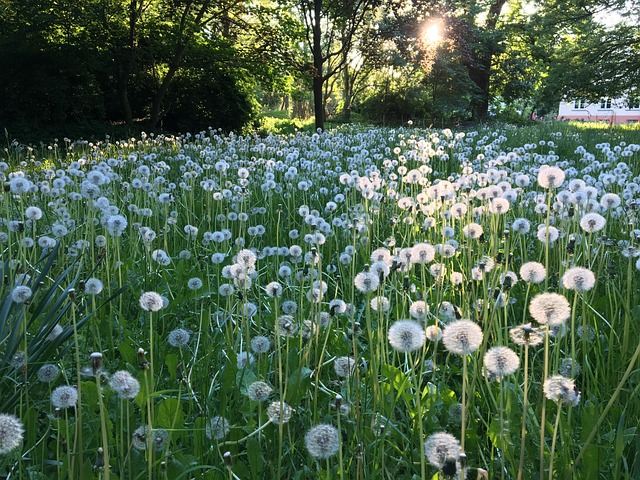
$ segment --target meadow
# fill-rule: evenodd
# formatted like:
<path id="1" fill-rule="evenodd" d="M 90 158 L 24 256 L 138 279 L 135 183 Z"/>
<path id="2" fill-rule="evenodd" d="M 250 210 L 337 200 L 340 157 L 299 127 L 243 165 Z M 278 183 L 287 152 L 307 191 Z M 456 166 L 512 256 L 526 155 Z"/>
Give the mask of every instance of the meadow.
<path id="1" fill-rule="evenodd" d="M 332 131 L 243 136 L 212 130 L 179 136 L 146 134 L 125 140 L 71 141 L 33 147 L 11 142 L 0 156 L 0 178 L 4 185 L 0 210 L 0 477 L 10 479 L 483 479 L 640 479 L 640 372 L 640 301 L 637 278 L 640 267 L 640 137 L 637 130 L 594 130 L 559 123 L 526 128 L 494 127 L 463 131 L 344 126 Z"/>

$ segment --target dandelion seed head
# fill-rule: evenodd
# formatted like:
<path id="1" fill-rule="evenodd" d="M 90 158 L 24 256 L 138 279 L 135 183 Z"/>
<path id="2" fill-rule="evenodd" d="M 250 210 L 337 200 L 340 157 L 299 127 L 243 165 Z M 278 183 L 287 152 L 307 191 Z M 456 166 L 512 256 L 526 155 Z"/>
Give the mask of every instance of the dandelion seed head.
<path id="1" fill-rule="evenodd" d="M 58 366 L 54 364 L 43 364 L 39 369 L 37 375 L 39 381 L 45 383 L 50 383 L 54 381 L 57 377 L 60 370 Z"/>
<path id="2" fill-rule="evenodd" d="M 109 387 L 117 394 L 119 398 L 126 399 L 134 399 L 138 394 L 140 390 L 140 382 L 127 371 L 122 370 L 114 373 L 109 379 Z"/>
<path id="3" fill-rule="evenodd" d="M 580 399 L 580 392 L 576 389 L 574 380 L 565 377 L 561 375 L 550 376 L 544 383 L 543 390 L 546 398 L 557 403 L 561 402 L 566 403 L 572 406 L 578 406 Z"/>
<path id="4" fill-rule="evenodd" d="M 583 230 L 588 233 L 593 233 L 597 232 L 601 230 L 605 227 L 606 223 L 606 219 L 601 215 L 594 212 L 584 214 L 580 220 L 580 225 Z"/>
<path id="5" fill-rule="evenodd" d="M 435 325 L 429 325 L 425 330 L 425 335 L 427 339 L 428 340 L 432 342 L 439 342 L 442 338 L 442 329 L 439 327 Z"/>
<path id="6" fill-rule="evenodd" d="M 51 396 L 51 401 L 52 405 L 56 408 L 65 409 L 75 407 L 78 399 L 78 393 L 76 388 L 71 386 L 59 386 L 52 391 Z"/>
<path id="7" fill-rule="evenodd" d="M 422 348 L 425 342 L 425 333 L 422 326 L 417 322 L 413 320 L 398 320 L 391 325 L 388 332 L 388 337 L 391 347 L 400 352 L 411 352 Z"/>
<path id="8" fill-rule="evenodd" d="M 484 368 L 494 377 L 499 380 L 508 375 L 510 375 L 516 372 L 520 364 L 520 360 L 518 356 L 514 351 L 507 347 L 500 346 L 490 348 L 485 354 L 484 359 Z"/>
<path id="9" fill-rule="evenodd" d="M 155 292 L 144 292 L 139 299 L 139 304 L 142 309 L 146 311 L 154 312 L 158 311 L 163 308 L 164 304 L 163 299 L 161 295 Z"/>
<path id="10" fill-rule="evenodd" d="M 476 351 L 480 346 L 482 342 L 483 336 L 482 330 L 479 325 L 469 320 L 456 320 L 450 323 L 444 328 L 442 340 L 445 347 L 448 351 L 457 355 L 467 355 Z"/>
<path id="11" fill-rule="evenodd" d="M 195 291 L 200 289 L 203 285 L 203 281 L 199 278 L 196 277 L 189 279 L 187 283 L 187 287 L 191 290 Z"/>
<path id="12" fill-rule="evenodd" d="M 390 306 L 390 302 L 388 298 L 383 296 L 375 296 L 370 301 L 370 305 L 373 310 L 377 312 L 385 312 L 389 311 Z"/>
<path id="13" fill-rule="evenodd" d="M 546 292 L 537 295 L 532 299 L 529 305 L 529 311 L 531 315 L 538 323 L 553 326 L 564 323 L 570 316 L 571 312 L 571 308 L 567 299 L 563 296 L 559 294 L 550 292 Z"/>
<path id="14" fill-rule="evenodd" d="M 595 276 L 591 270 L 581 267 L 574 267 L 567 270 L 563 275 L 561 280 L 564 288 L 578 292 L 585 292 L 591 290 L 595 284 Z"/>
<path id="15" fill-rule="evenodd" d="M 186 329 L 178 328 L 173 330 L 168 334 L 167 339 L 168 344 L 173 347 L 180 348 L 185 346 L 189 343 L 190 339 L 190 334 Z"/>
<path id="16" fill-rule="evenodd" d="M 253 352 L 257 354 L 261 354 L 269 352 L 271 346 L 271 342 L 267 337 L 263 336 L 256 336 L 251 339 L 251 348 Z"/>
<path id="17" fill-rule="evenodd" d="M 540 345 L 544 340 L 544 334 L 541 328 L 533 327 L 529 324 L 512 327 L 509 331 L 510 336 L 515 345 L 525 346 L 523 345 L 534 346 Z"/>
<path id="18" fill-rule="evenodd" d="M 561 168 L 552 166 L 545 166 L 547 165 L 541 167 L 538 173 L 537 179 L 539 185 L 543 188 L 548 189 L 553 188 L 557 188 L 561 186 L 565 179 L 565 172 Z"/>
<path id="19" fill-rule="evenodd" d="M 580 374 L 581 370 L 580 364 L 575 360 L 571 358 L 563 358 L 560 365 L 558 369 L 559 374 L 565 377 L 572 378 L 576 378 Z"/>
<path id="20" fill-rule="evenodd" d="M 84 286 L 84 293 L 88 295 L 97 295 L 101 293 L 103 289 L 103 285 L 102 281 L 96 278 L 90 278 L 85 281 Z"/>
<path id="21" fill-rule="evenodd" d="M 15 416 L 8 414 L 0 414 L 0 455 L 7 454 L 20 446 L 23 440 L 24 428 L 20 420 Z"/>
<path id="22" fill-rule="evenodd" d="M 271 422 L 277 425 L 282 424 L 289 422 L 291 418 L 293 413 L 293 409 L 285 402 L 276 401 L 271 403 L 267 409 L 267 414 Z"/>
<path id="23" fill-rule="evenodd" d="M 310 429 L 305 436 L 305 444 L 308 451 L 311 456 L 318 459 L 326 459 L 331 457 L 338 452 L 340 444 L 340 436 L 338 430 L 331 425 L 325 424 L 320 424 Z"/>
<path id="24" fill-rule="evenodd" d="M 32 290 L 29 286 L 21 285 L 14 288 L 11 293 L 11 297 L 12 301 L 16 303 L 23 304 L 29 301 L 33 294 Z"/>
<path id="25" fill-rule="evenodd" d="M 444 432 L 439 432 L 433 434 L 428 437 L 424 444 L 424 453 L 430 464 L 440 469 L 442 469 L 448 459 L 457 459 L 461 452 L 460 442 L 451 434 Z"/>
<path id="26" fill-rule="evenodd" d="M 254 357 L 251 353 L 243 351 L 238 354 L 237 359 L 237 368 L 240 370 L 245 368 L 254 363 Z"/>
<path id="27" fill-rule="evenodd" d="M 267 401 L 273 392 L 273 388 L 266 383 L 262 381 L 257 381 L 250 384 L 247 388 L 247 395 L 249 399 L 253 401 L 262 402 Z"/>
<path id="28" fill-rule="evenodd" d="M 540 262 L 527 262 L 522 265 L 519 271 L 521 279 L 528 283 L 534 284 L 538 284 L 544 281 L 546 277 L 546 271 L 545 267 Z"/>
<path id="29" fill-rule="evenodd" d="M 335 359 L 334 364 L 334 371 L 338 376 L 343 378 L 348 377 L 353 373 L 356 363 L 355 359 L 351 357 L 346 356 L 342 356 Z"/>
<path id="30" fill-rule="evenodd" d="M 354 280 L 354 285 L 360 292 L 365 293 L 373 292 L 378 288 L 379 284 L 379 277 L 376 273 L 369 271 L 361 272 L 357 274 Z"/>
<path id="31" fill-rule="evenodd" d="M 221 416 L 214 416 L 206 422 L 205 431 L 206 437 L 212 440 L 220 440 L 226 437 L 231 430 L 231 426 L 228 420 Z"/>
<path id="32" fill-rule="evenodd" d="M 410 316 L 414 319 L 420 321 L 424 321 L 429 313 L 429 308 L 427 304 L 423 301 L 419 300 L 412 303 L 409 309 Z"/>

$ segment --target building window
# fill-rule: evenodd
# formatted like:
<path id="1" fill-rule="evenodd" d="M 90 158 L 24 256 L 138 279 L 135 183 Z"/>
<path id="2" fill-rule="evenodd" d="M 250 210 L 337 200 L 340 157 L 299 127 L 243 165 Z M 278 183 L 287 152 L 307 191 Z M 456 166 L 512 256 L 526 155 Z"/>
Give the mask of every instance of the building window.
<path id="1" fill-rule="evenodd" d="M 640 97 L 634 97 L 636 98 L 631 98 L 628 103 L 628 108 L 631 110 L 639 110 L 640 108 Z"/>
<path id="2" fill-rule="evenodd" d="M 603 98 L 600 103 L 600 109 L 611 109 L 612 102 L 611 98 Z"/>
<path id="3" fill-rule="evenodd" d="M 574 104 L 573 108 L 576 109 L 583 109 L 587 108 L 588 104 L 587 100 L 585 99 L 576 99 L 575 101 L 574 99 Z"/>

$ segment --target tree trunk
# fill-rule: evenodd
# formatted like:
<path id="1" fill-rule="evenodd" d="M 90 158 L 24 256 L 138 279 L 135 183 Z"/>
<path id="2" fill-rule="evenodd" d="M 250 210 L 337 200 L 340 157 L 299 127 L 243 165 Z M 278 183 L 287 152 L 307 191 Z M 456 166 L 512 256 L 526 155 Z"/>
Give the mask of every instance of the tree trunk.
<path id="1" fill-rule="evenodd" d="M 349 69 L 349 65 L 347 63 L 344 68 L 343 77 L 343 117 L 346 122 L 350 120 L 353 84 Z"/>
<path id="2" fill-rule="evenodd" d="M 182 59 L 187 48 L 187 44 L 182 44 L 177 47 L 172 60 L 159 88 L 153 99 L 150 122 L 152 127 L 155 127 L 161 119 L 166 113 L 162 109 L 165 97 L 174 78 L 179 68 Z"/>
<path id="3" fill-rule="evenodd" d="M 468 66 L 468 70 L 470 78 L 478 87 L 480 94 L 479 99 L 473 103 L 472 107 L 474 120 L 483 119 L 487 118 L 490 96 L 490 85 L 492 69 L 492 62 L 496 47 L 496 41 L 492 38 L 485 41 L 485 49 L 478 53 L 478 57 L 474 59 L 474 64 Z M 485 33 L 489 33 L 493 37 L 501 11 L 507 0 L 495 0 L 490 6 L 486 22 Z"/>
<path id="4" fill-rule="evenodd" d="M 323 92 L 323 83 L 324 85 L 323 69 L 324 59 L 322 54 L 321 35 L 321 26 L 322 0 L 315 0 L 314 4 L 313 43 L 313 57 L 314 61 L 313 76 L 313 93 L 314 103 L 315 125 L 316 129 L 324 129 L 325 122 Z"/>
<path id="5" fill-rule="evenodd" d="M 133 117 L 128 95 L 128 80 L 130 75 L 128 70 L 129 69 L 118 64 L 118 69 L 117 90 L 119 102 L 122 110 L 122 113 L 127 124 L 130 125 L 133 123 Z"/>

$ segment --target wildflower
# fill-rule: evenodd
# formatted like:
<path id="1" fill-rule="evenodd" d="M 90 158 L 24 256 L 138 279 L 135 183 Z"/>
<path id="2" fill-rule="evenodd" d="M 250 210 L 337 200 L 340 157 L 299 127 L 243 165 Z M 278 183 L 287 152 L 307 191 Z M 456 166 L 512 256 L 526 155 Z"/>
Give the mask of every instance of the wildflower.
<path id="1" fill-rule="evenodd" d="M 424 301 L 416 301 L 411 304 L 409 310 L 410 316 L 416 320 L 421 321 L 425 320 L 429 312 L 429 308 Z"/>
<path id="2" fill-rule="evenodd" d="M 425 342 L 425 332 L 418 322 L 411 320 L 398 320 L 389 327 L 388 337 L 390 345 L 397 351 L 406 353 L 414 351 L 422 348 Z"/>
<path id="3" fill-rule="evenodd" d="M 334 364 L 334 370 L 339 377 L 346 377 L 350 376 L 353 372 L 356 362 L 352 357 L 342 356 L 335 359 Z"/>
<path id="4" fill-rule="evenodd" d="M 279 282 L 273 281 L 275 282 L 270 282 L 265 288 L 266 294 L 270 297 L 275 298 L 279 298 L 282 294 L 283 289 L 281 284 Z"/>
<path id="5" fill-rule="evenodd" d="M 270 350 L 271 344 L 270 340 L 264 336 L 256 336 L 251 339 L 251 347 L 253 352 L 257 354 L 267 353 Z"/>
<path id="6" fill-rule="evenodd" d="M 90 278 L 85 281 L 84 286 L 84 293 L 88 295 L 98 295 L 103 289 L 103 282 L 96 278 Z"/>
<path id="7" fill-rule="evenodd" d="M 556 188 L 560 186 L 564 182 L 565 178 L 565 173 L 561 168 L 552 166 L 545 166 L 547 165 L 541 167 L 538 173 L 537 179 L 539 185 L 543 188 L 547 189 Z"/>
<path id="8" fill-rule="evenodd" d="M 54 381 L 57 377 L 60 370 L 58 366 L 54 364 L 45 364 L 40 367 L 37 373 L 38 380 L 44 383 L 50 383 Z"/>
<path id="9" fill-rule="evenodd" d="M 250 400 L 260 402 L 267 401 L 273 391 L 273 389 L 268 384 L 262 381 L 257 381 L 250 384 L 247 388 L 246 393 Z"/>
<path id="10" fill-rule="evenodd" d="M 435 250 L 433 246 L 427 243 L 420 243 L 411 248 L 411 263 L 418 264 L 423 264 L 431 262 L 435 256 Z"/>
<path id="11" fill-rule="evenodd" d="M 60 386 L 53 390 L 51 394 L 51 403 L 55 408 L 66 409 L 71 407 L 75 407 L 78 399 L 78 393 L 76 388 L 71 386 Z"/>
<path id="12" fill-rule="evenodd" d="M 559 373 L 563 376 L 571 378 L 571 377 L 575 378 L 580 374 L 581 368 L 579 363 L 575 360 L 571 358 L 565 358 L 561 360 L 561 363 L 558 369 Z"/>
<path id="13" fill-rule="evenodd" d="M 460 442 L 452 435 L 445 432 L 439 432 L 433 434 L 428 437 L 424 444 L 424 453 L 430 464 L 440 469 L 442 469 L 446 462 L 450 459 L 457 459 L 461 453 Z"/>
<path id="14" fill-rule="evenodd" d="M 196 277 L 189 279 L 187 283 L 187 287 L 191 290 L 195 291 L 200 289 L 203 285 L 203 281 L 199 278 Z"/>
<path id="15" fill-rule="evenodd" d="M 545 225 L 540 225 L 536 234 L 539 241 L 545 243 L 548 241 L 549 244 L 553 244 L 559 237 L 559 231 L 556 227 L 550 226 L 546 227 Z"/>
<path id="16" fill-rule="evenodd" d="M 462 231 L 464 236 L 471 239 L 476 239 L 481 237 L 483 233 L 483 228 L 480 224 L 474 223 L 470 223 L 465 226 Z"/>
<path id="17" fill-rule="evenodd" d="M 224 438 L 230 431 L 231 427 L 229 421 L 225 418 L 221 416 L 213 416 L 207 423 L 205 427 L 205 433 L 208 438 L 214 440 L 220 440 Z"/>
<path id="18" fill-rule="evenodd" d="M 271 403 L 267 409 L 267 414 L 271 422 L 277 425 L 286 423 L 290 420 L 293 413 L 293 409 L 286 403 L 281 401 L 276 401 Z"/>
<path id="19" fill-rule="evenodd" d="M 19 447 L 23 439 L 24 427 L 20 420 L 15 416 L 8 414 L 0 414 L 0 455 L 6 454 Z"/>
<path id="20" fill-rule="evenodd" d="M 427 327 L 425 331 L 425 335 L 428 340 L 432 342 L 439 342 L 442 338 L 442 329 L 435 325 L 432 325 Z"/>
<path id="21" fill-rule="evenodd" d="M 11 298 L 13 302 L 23 304 L 28 302 L 31 297 L 32 297 L 33 293 L 30 287 L 26 286 L 17 286 L 12 290 L 11 294 Z"/>
<path id="22" fill-rule="evenodd" d="M 528 283 L 534 284 L 538 284 L 544 281 L 546 277 L 546 271 L 545 267 L 540 262 L 527 262 L 522 265 L 519 271 L 522 280 Z"/>
<path id="23" fill-rule="evenodd" d="M 371 298 L 370 305 L 373 310 L 377 312 L 385 312 L 389 311 L 390 306 L 390 302 L 388 298 L 383 296 L 379 296 Z"/>
<path id="24" fill-rule="evenodd" d="M 601 215 L 595 212 L 591 212 L 584 215 L 580 220 L 580 225 L 583 230 L 588 233 L 592 233 L 597 232 L 601 230 L 605 227 L 606 223 L 606 219 Z"/>
<path id="25" fill-rule="evenodd" d="M 539 328 L 533 327 L 529 324 L 514 327 L 509 330 L 510 337 L 515 344 L 520 345 L 536 346 L 541 344 L 544 340 L 544 332 Z"/>
<path id="26" fill-rule="evenodd" d="M 595 277 L 592 271 L 588 269 L 580 267 L 574 267 L 567 270 L 563 275 L 561 280 L 564 288 L 578 292 L 585 292 L 591 290 L 595 284 Z"/>
<path id="27" fill-rule="evenodd" d="M 530 224 L 529 220 L 528 220 L 524 218 L 519 218 L 515 220 L 514 220 L 511 226 L 511 227 L 514 231 L 515 232 L 521 235 L 523 235 L 527 234 L 530 230 L 531 225 Z"/>
<path id="28" fill-rule="evenodd" d="M 161 295 L 155 292 L 144 292 L 139 299 L 139 304 L 142 309 L 146 311 L 154 312 L 158 311 L 163 308 L 163 300 Z"/>
<path id="29" fill-rule="evenodd" d="M 298 308 L 298 306 L 295 302 L 290 300 L 285 300 L 281 305 L 281 309 L 283 313 L 287 315 L 291 315 L 295 314 Z"/>
<path id="30" fill-rule="evenodd" d="M 25 213 L 25 218 L 35 221 L 36 221 L 42 218 L 43 214 L 42 210 L 38 207 L 34 206 L 31 206 L 26 208 Z"/>
<path id="31" fill-rule="evenodd" d="M 479 325 L 469 320 L 458 320 L 448 324 L 444 329 L 442 340 L 445 347 L 448 351 L 457 355 L 467 355 L 473 353 L 479 348 L 483 338 L 482 330 Z"/>
<path id="32" fill-rule="evenodd" d="M 514 351 L 507 347 L 498 346 L 490 349 L 485 353 L 484 360 L 484 367 L 490 374 L 500 380 L 502 377 L 513 374 L 519 366 L 520 360 L 518 356 Z"/>
<path id="33" fill-rule="evenodd" d="M 295 322 L 293 316 L 289 315 L 281 315 L 276 322 L 275 329 L 277 334 L 281 336 L 288 337 L 294 336 L 298 332 L 299 326 Z"/>
<path id="34" fill-rule="evenodd" d="M 532 317 L 539 323 L 551 326 L 559 325 L 563 323 L 570 317 L 571 311 L 570 305 L 567 299 L 559 293 L 540 293 L 532 299 L 529 305 L 529 311 Z"/>
<path id="35" fill-rule="evenodd" d="M 354 284 L 359 291 L 363 293 L 373 292 L 378 288 L 379 284 L 379 279 L 378 275 L 373 272 L 369 271 L 365 271 L 357 274 L 354 280 Z"/>
<path id="36" fill-rule="evenodd" d="M 119 398 L 126 399 L 134 399 L 140 391 L 140 384 L 136 378 L 127 371 L 123 370 L 114 373 L 109 380 L 109 387 L 117 394 Z"/>
<path id="37" fill-rule="evenodd" d="M 305 436 L 305 442 L 307 450 L 312 457 L 319 459 L 327 459 L 334 455 L 338 452 L 340 444 L 340 434 L 336 428 L 327 424 L 320 424 L 310 429 Z"/>
<path id="38" fill-rule="evenodd" d="M 63 331 L 63 327 L 58 324 L 56 324 L 46 338 L 46 340 L 51 341 L 53 340 L 60 335 Z"/>
<path id="39" fill-rule="evenodd" d="M 149 444 L 150 439 L 152 447 L 156 451 L 163 451 L 169 439 L 169 436 L 167 431 L 163 429 L 151 429 L 151 438 L 149 438 L 149 428 L 146 424 L 137 428 L 132 435 L 132 446 L 137 450 L 146 450 Z"/>
<path id="40" fill-rule="evenodd" d="M 550 376 L 544 383 L 543 390 L 546 398 L 557 403 L 561 402 L 565 402 L 572 406 L 577 406 L 580 400 L 580 392 L 576 389 L 574 381 L 561 375 Z"/>
<path id="41" fill-rule="evenodd" d="M 254 362 L 254 357 L 251 353 L 243 351 L 238 354 L 237 359 L 237 367 L 239 370 L 243 369 Z"/>

